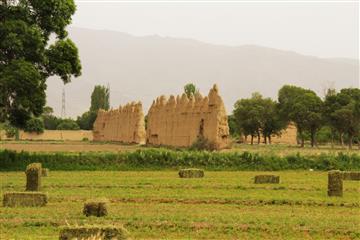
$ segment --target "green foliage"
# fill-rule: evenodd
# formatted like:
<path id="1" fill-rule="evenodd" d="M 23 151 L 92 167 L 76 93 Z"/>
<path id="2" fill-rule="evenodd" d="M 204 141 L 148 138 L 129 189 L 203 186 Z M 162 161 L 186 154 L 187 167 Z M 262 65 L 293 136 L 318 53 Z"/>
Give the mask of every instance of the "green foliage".
<path id="1" fill-rule="evenodd" d="M 199 91 L 193 83 L 189 83 L 185 85 L 184 88 L 184 92 L 187 96 L 188 97 L 194 96 L 195 94 L 199 92 Z"/>
<path id="2" fill-rule="evenodd" d="M 331 127 L 332 129 L 337 131 L 340 137 L 340 141 L 343 145 L 343 134 L 346 133 L 349 139 L 349 147 L 351 148 L 354 140 L 359 136 L 360 132 L 360 89 L 354 88 L 350 88 L 346 89 L 342 89 L 339 93 L 328 94 L 325 99 L 324 108 L 324 115 L 327 122 Z"/>
<path id="3" fill-rule="evenodd" d="M 280 117 L 277 104 L 269 98 L 264 98 L 258 93 L 254 93 L 250 99 L 241 99 L 236 102 L 234 108 L 233 114 L 234 118 L 233 120 L 237 125 L 238 129 L 241 129 L 241 132 L 246 136 L 250 135 L 252 138 L 251 143 L 253 143 L 253 137 L 257 135 L 260 141 L 260 134 L 262 134 L 264 138 L 265 142 L 267 142 L 267 139 L 271 140 L 271 136 L 279 134 L 286 126 L 286 122 Z"/>
<path id="4" fill-rule="evenodd" d="M 44 123 L 44 125 L 45 129 L 50 130 L 56 130 L 58 125 L 60 124 L 62 120 L 59 118 L 53 115 L 44 115 L 42 116 Z"/>
<path id="5" fill-rule="evenodd" d="M 93 111 L 88 111 L 82 114 L 82 115 L 78 117 L 76 121 L 80 128 L 80 129 L 87 130 L 91 130 L 93 129 L 93 125 L 95 121 L 97 116 L 97 112 Z"/>
<path id="6" fill-rule="evenodd" d="M 107 87 L 99 85 L 96 85 L 91 95 L 91 102 L 90 111 L 92 112 L 96 112 L 100 109 L 108 110 L 110 107 L 110 89 Z"/>
<path id="7" fill-rule="evenodd" d="M 279 91 L 278 97 L 279 103 L 279 108 L 280 116 L 285 120 L 294 122 L 297 128 L 299 135 L 302 140 L 302 146 L 304 146 L 304 132 L 309 131 L 311 138 L 311 144 L 312 146 L 316 145 L 316 133 L 323 124 L 323 118 L 322 114 L 323 110 L 323 103 L 321 99 L 313 91 L 294 86 L 284 85 Z"/>
<path id="8" fill-rule="evenodd" d="M 106 153 L 38 153 L 18 152 L 6 150 L 0 151 L 0 167 L 1 171 L 23 171 L 27 165 L 33 162 L 38 162 L 47 167 L 53 170 L 126 170 L 184 168 L 202 168 L 216 170 L 245 170 L 270 171 L 304 169 L 327 170 L 333 169 L 348 170 L 360 170 L 360 155 L 356 154 L 343 154 L 345 153 L 312 155 L 303 156 L 299 154 L 283 156 L 273 155 L 263 155 L 256 153 L 242 152 L 219 152 L 197 151 L 186 151 L 188 150 L 177 151 L 165 149 L 146 149 L 132 152 Z"/>
<path id="9" fill-rule="evenodd" d="M 38 118 L 32 118 L 26 122 L 25 129 L 23 129 L 27 132 L 34 132 L 39 134 L 44 132 L 44 121 L 42 119 Z"/>
<path id="10" fill-rule="evenodd" d="M 80 128 L 78 124 L 74 120 L 70 119 L 62 119 L 60 123 L 57 125 L 56 129 L 59 130 L 79 130 Z"/>
<path id="11" fill-rule="evenodd" d="M 9 123 L 5 123 L 3 126 L 4 131 L 5 129 L 5 134 L 7 138 L 11 138 L 16 137 L 16 135 L 18 131 L 18 129 L 10 124 Z"/>
<path id="12" fill-rule="evenodd" d="M 72 76 L 78 77 L 81 73 L 81 67 L 76 46 L 67 37 L 66 26 L 71 23 L 71 17 L 75 11 L 75 5 L 73 0 L 24 0 L 18 1 L 2 0 L 0 6 L 0 111 L 0 121 L 10 121 L 13 126 L 24 128 L 27 121 L 33 117 L 38 117 L 42 113 L 46 98 L 45 94 L 46 84 L 46 79 L 51 76 L 56 75 L 60 76 L 66 84 Z M 48 45 L 49 37 L 52 33 L 56 38 L 54 45 Z"/>
<path id="13" fill-rule="evenodd" d="M 215 143 L 210 141 L 206 138 L 202 136 L 199 136 L 196 141 L 190 146 L 190 150 L 194 150 L 203 151 L 201 150 L 213 151 L 217 149 L 216 145 Z"/>

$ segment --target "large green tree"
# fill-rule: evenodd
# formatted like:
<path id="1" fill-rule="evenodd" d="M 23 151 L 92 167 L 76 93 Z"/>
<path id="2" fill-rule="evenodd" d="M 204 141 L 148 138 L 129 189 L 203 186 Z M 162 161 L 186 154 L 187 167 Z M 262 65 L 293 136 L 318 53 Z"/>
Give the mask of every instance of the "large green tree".
<path id="1" fill-rule="evenodd" d="M 359 136 L 360 128 L 360 89 L 356 88 L 349 88 L 347 89 L 343 89 L 338 93 L 328 94 L 325 99 L 324 115 L 327 121 L 331 128 L 337 131 L 340 137 L 340 142 L 343 146 L 343 135 L 347 133 L 348 139 L 349 148 L 352 148 L 353 138 Z"/>
<path id="2" fill-rule="evenodd" d="M 24 128 L 28 120 L 34 117 L 40 116 L 46 101 L 46 79 L 51 76 L 60 76 L 64 83 L 70 82 L 72 77 L 78 77 L 81 73 L 81 66 L 78 55 L 78 51 L 74 43 L 67 37 L 66 26 L 71 23 L 71 18 L 74 13 L 76 8 L 73 0 L 0 0 L 0 121 L 9 121 L 15 126 Z M 54 36 L 55 41 L 49 42 L 50 35 Z"/>
<path id="3" fill-rule="evenodd" d="M 251 137 L 251 144 L 253 144 L 253 140 L 254 136 L 258 136 L 258 143 L 260 143 L 260 138 L 262 134 L 264 139 L 264 143 L 271 142 L 271 136 L 280 134 L 281 130 L 286 127 L 286 121 L 283 121 L 279 114 L 277 104 L 276 102 L 269 98 L 263 98 L 261 94 L 257 93 L 253 93 L 251 99 L 241 99 L 236 102 L 233 114 L 239 128 L 245 136 L 250 135 Z"/>
<path id="4" fill-rule="evenodd" d="M 110 89 L 107 87 L 99 85 L 96 85 L 91 95 L 91 102 L 90 111 L 94 111 L 96 112 L 100 109 L 108 110 L 110 107 Z"/>
<path id="5" fill-rule="evenodd" d="M 316 146 L 316 134 L 318 130 L 319 130 L 323 123 L 322 113 L 323 111 L 323 103 L 321 99 L 316 95 L 316 93 L 310 90 L 295 86 L 285 85 L 279 91 L 278 97 L 280 114 L 284 120 L 294 122 L 297 128 L 299 136 L 301 140 L 301 146 L 304 147 L 305 133 L 307 130 L 310 134 L 311 138 L 311 146 Z"/>

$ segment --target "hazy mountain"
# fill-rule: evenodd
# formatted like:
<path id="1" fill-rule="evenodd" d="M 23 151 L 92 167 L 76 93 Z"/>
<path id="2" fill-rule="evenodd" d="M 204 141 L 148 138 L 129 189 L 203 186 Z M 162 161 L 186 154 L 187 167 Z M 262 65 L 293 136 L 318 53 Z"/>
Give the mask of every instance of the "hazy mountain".
<path id="1" fill-rule="evenodd" d="M 285 84 L 291 84 L 313 89 L 321 95 L 324 89 L 330 86 L 338 89 L 346 87 L 359 87 L 359 62 L 351 59 L 327 59 L 310 56 L 306 56 L 293 52 L 250 45 L 234 47 L 209 44 L 193 40 L 154 36 L 137 37 L 118 32 L 73 28 L 69 30 L 71 39 L 78 45 L 83 68 L 83 75 L 66 86 L 66 108 L 68 116 L 76 116 L 87 110 L 90 104 L 90 96 L 95 84 L 109 84 L 111 89 L 111 106 L 116 107 L 129 101 L 142 100 L 145 113 L 154 98 L 162 94 L 168 95 L 181 93 L 185 84 L 189 82 L 195 83 L 203 94 L 207 94 L 212 84 L 217 83 L 229 113 L 231 112 L 234 102 L 240 98 L 248 97 L 256 90 L 264 95 L 276 98 L 278 89 Z M 48 81 L 48 105 L 52 106 L 58 115 L 61 110 L 61 103 L 62 85 L 61 81 L 53 78 Z"/>

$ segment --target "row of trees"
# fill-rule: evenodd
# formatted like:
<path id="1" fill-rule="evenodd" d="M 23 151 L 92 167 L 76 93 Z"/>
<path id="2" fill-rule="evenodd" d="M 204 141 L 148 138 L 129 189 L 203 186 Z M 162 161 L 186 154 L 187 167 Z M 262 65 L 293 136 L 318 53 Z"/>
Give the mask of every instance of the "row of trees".
<path id="1" fill-rule="evenodd" d="M 271 142 L 271 135 L 280 135 L 282 130 L 286 128 L 290 122 L 294 123 L 298 132 L 298 137 L 302 148 L 308 135 L 312 147 L 317 144 L 317 135 L 322 127 L 330 128 L 332 144 L 337 136 L 339 136 L 339 142 L 344 145 L 344 136 L 347 136 L 349 148 L 351 148 L 354 141 L 359 141 L 360 125 L 360 89 L 356 88 L 352 88 L 342 89 L 339 93 L 332 89 L 328 90 L 324 99 L 321 99 L 314 91 L 294 86 L 285 85 L 279 90 L 277 102 L 269 98 L 264 98 L 258 93 L 254 93 L 251 98 L 238 100 L 234 106 L 233 115 L 229 117 L 229 122 L 232 133 L 240 133 L 246 136 L 251 136 L 251 143 L 253 143 L 253 138 L 257 137 L 259 143 L 262 135 L 264 143 Z"/>

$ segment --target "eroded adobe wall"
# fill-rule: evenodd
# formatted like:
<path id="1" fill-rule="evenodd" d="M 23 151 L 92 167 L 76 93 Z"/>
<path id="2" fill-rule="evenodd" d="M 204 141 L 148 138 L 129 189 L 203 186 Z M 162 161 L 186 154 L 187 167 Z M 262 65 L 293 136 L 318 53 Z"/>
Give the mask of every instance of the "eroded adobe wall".
<path id="1" fill-rule="evenodd" d="M 97 118 L 94 123 L 93 132 L 93 137 L 94 141 L 117 141 L 127 143 L 133 143 L 144 144 L 146 135 L 145 128 L 144 116 L 142 108 L 142 104 L 140 102 L 136 103 L 133 102 L 122 107 L 121 105 L 118 109 L 113 109 L 108 111 L 100 110 L 98 112 Z"/>
<path id="2" fill-rule="evenodd" d="M 147 131 L 146 133 L 147 143 L 155 145 L 162 145 L 184 147 L 190 146 L 196 141 L 199 136 L 202 136 L 215 144 L 218 149 L 227 147 L 229 142 L 229 128 L 224 104 L 219 94 L 217 86 L 215 84 L 206 97 L 202 97 L 200 93 L 188 98 L 185 94 L 176 97 L 172 96 L 168 99 L 164 96 L 157 98 L 153 103 L 149 110 L 148 114 Z"/>
<path id="3" fill-rule="evenodd" d="M 297 145 L 297 131 L 296 126 L 292 123 L 290 123 L 286 129 L 282 131 L 280 136 L 272 136 L 272 143 L 279 144 Z"/>

